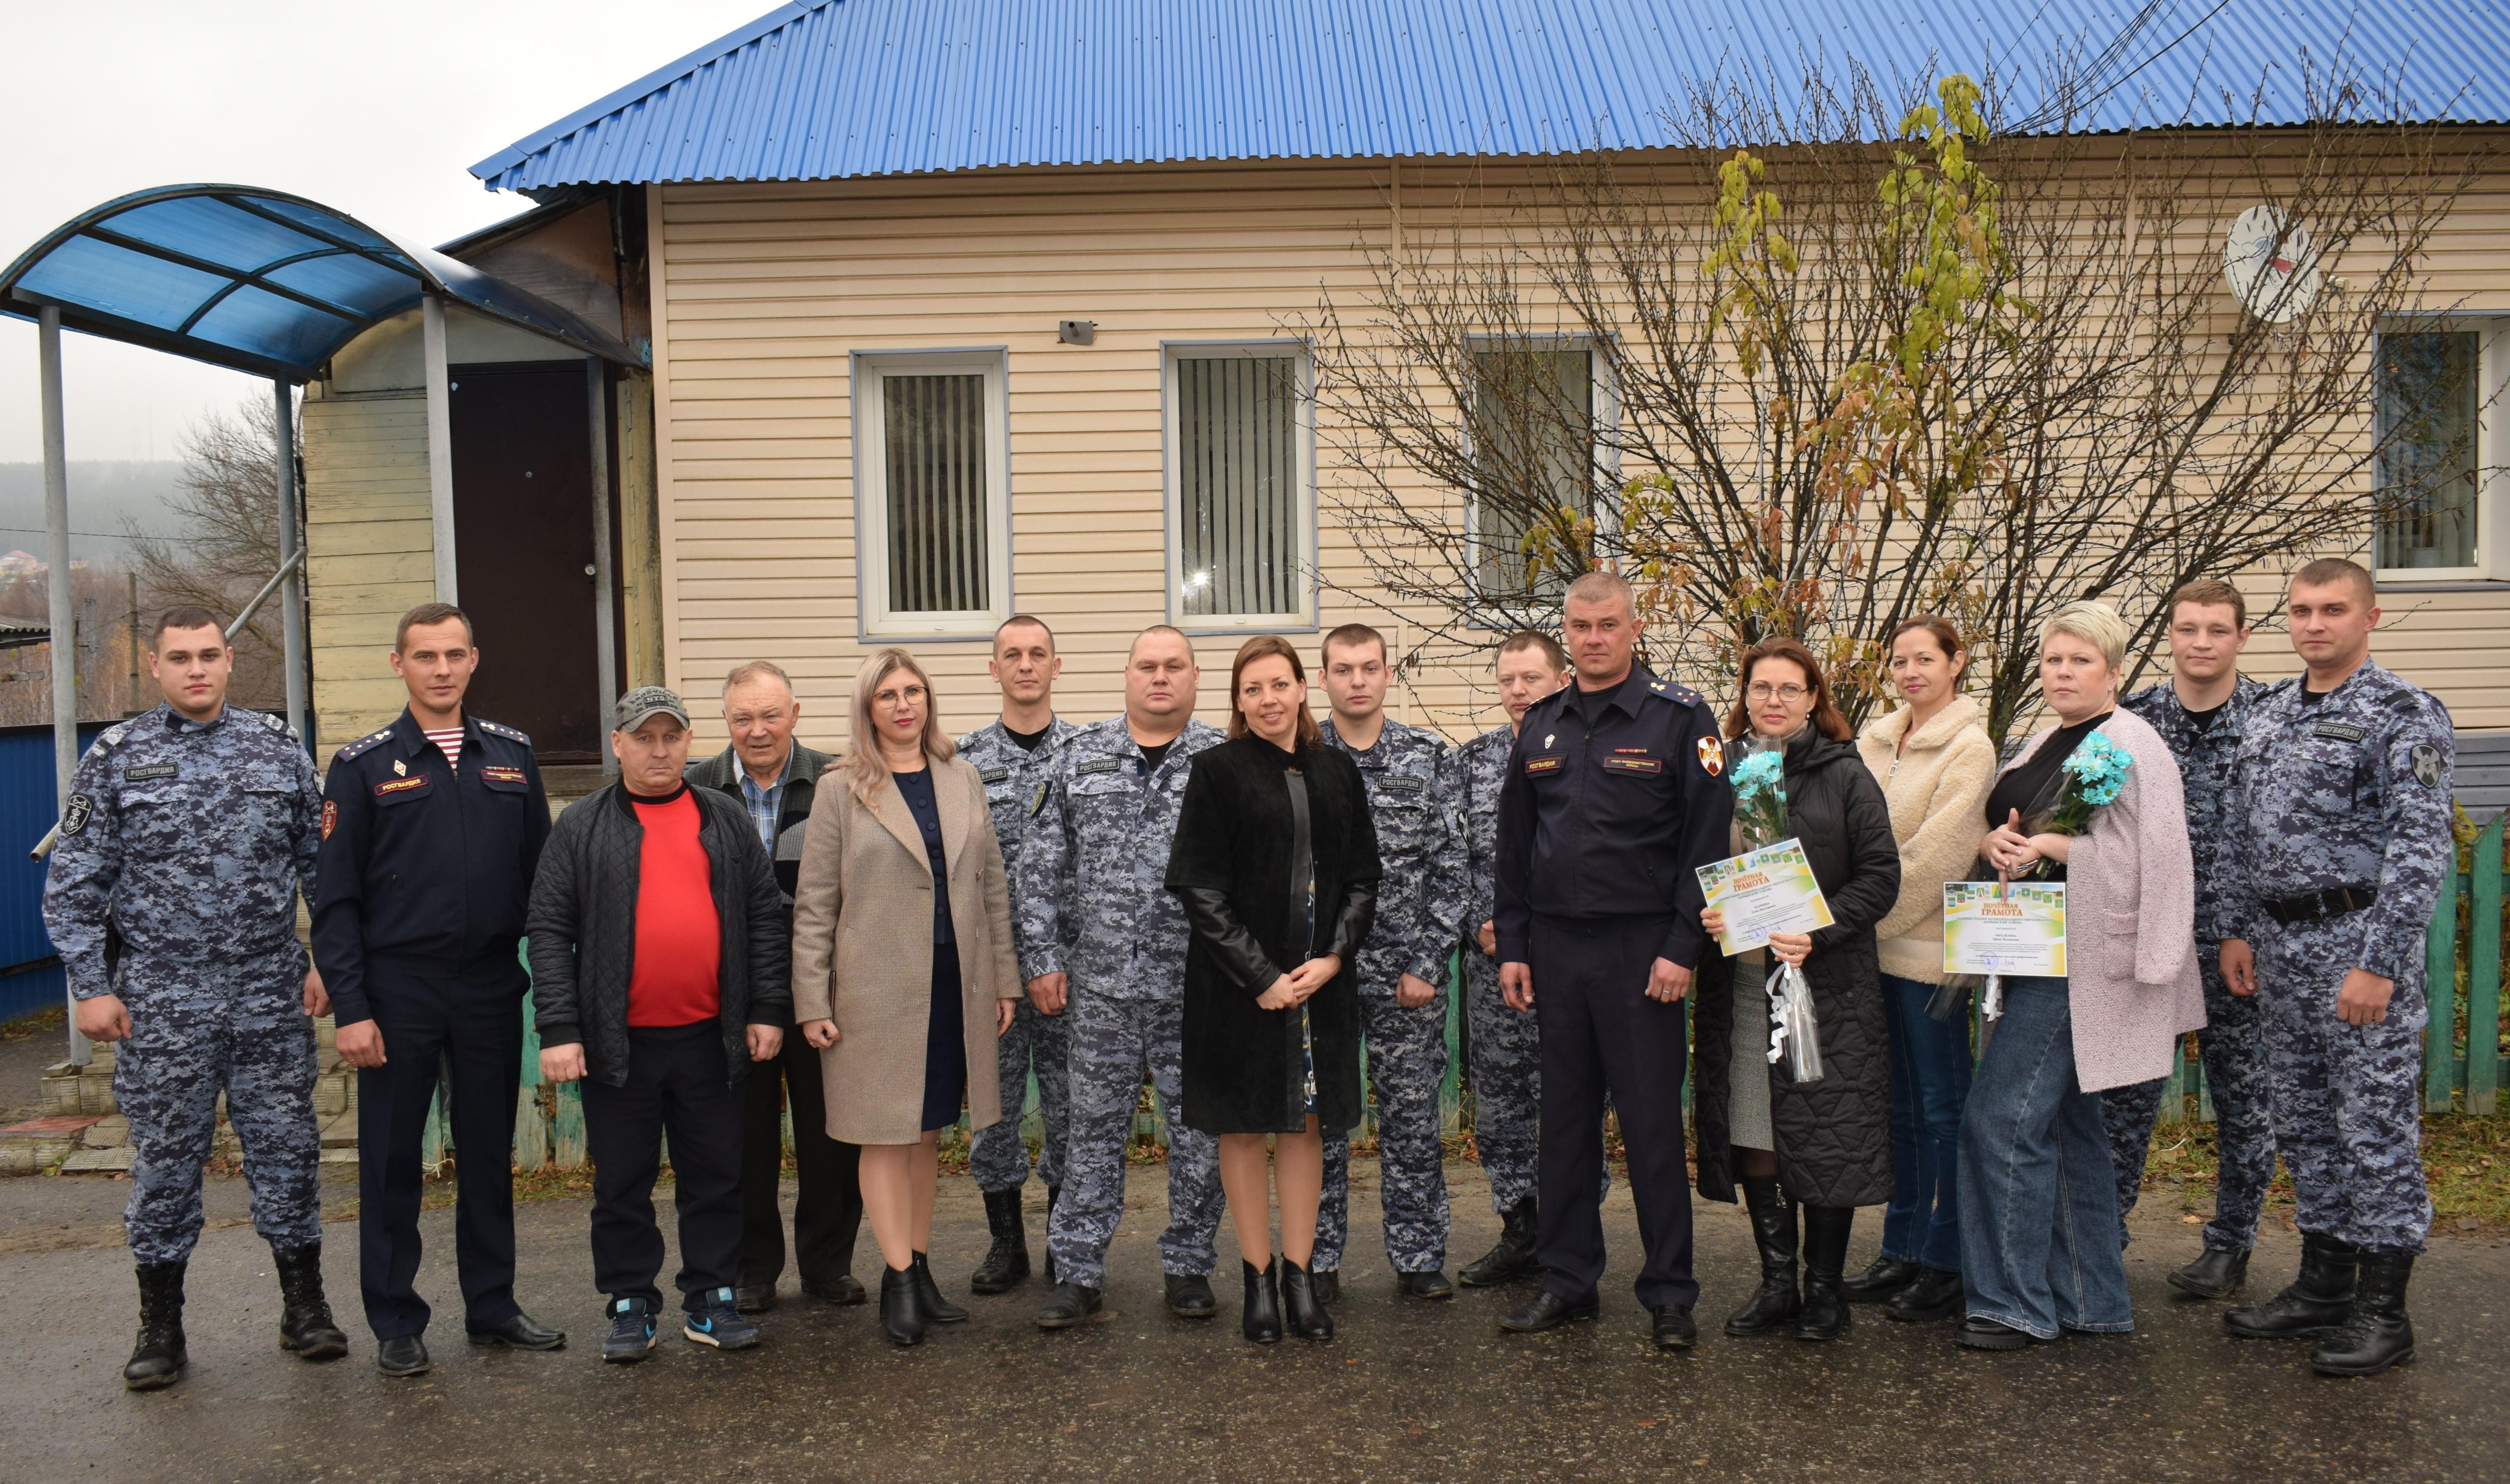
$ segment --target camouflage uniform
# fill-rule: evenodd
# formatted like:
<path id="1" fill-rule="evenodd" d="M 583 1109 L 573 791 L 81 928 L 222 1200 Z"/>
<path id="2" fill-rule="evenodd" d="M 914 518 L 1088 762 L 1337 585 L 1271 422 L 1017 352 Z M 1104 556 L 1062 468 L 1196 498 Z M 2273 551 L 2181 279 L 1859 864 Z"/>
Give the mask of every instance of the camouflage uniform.
<path id="1" fill-rule="evenodd" d="M 1479 949 L 1480 925 L 1494 920 L 1498 806 L 1515 738 L 1512 728 L 1502 726 L 1480 735 L 1457 750 L 1455 768 L 1466 846 L 1466 899 L 1462 923 L 1470 1080 L 1472 1088 L 1475 1144 L 1489 1183 L 1495 1212 L 1502 1214 L 1535 1194 L 1540 1076 L 1539 1021 L 1506 1006 L 1500 990 L 1498 960 Z"/>
<path id="2" fill-rule="evenodd" d="M 1051 1191 L 1061 1186 L 1068 1121 L 1068 1015 L 1045 1015 L 1025 997 L 1017 1003 L 1012 1024 L 997 1044 L 1001 1122 L 975 1133 L 970 1167 L 981 1191 L 998 1192 L 1021 1189 L 1029 1177 L 1030 1162 L 1021 1128 L 1032 1066 L 1037 1082 L 1044 1139 L 1036 1163 L 1038 1178 Z M 957 741 L 959 753 L 979 770 L 1003 856 L 1010 873 L 1009 895 L 1018 900 L 1017 862 L 1026 826 L 1042 805 L 1048 780 L 1067 740 L 1079 729 L 1056 716 L 1033 752 L 1013 742 L 999 720 Z"/>
<path id="3" fill-rule="evenodd" d="M 1450 1215 L 1443 1167 L 1439 1095 L 1447 1068 L 1448 969 L 1466 896 L 1464 853 L 1454 751 L 1430 732 L 1388 719 L 1377 745 L 1364 751 L 1350 747 L 1327 719 L 1324 740 L 1352 758 L 1367 787 L 1385 876 L 1379 887 L 1375 924 L 1356 964 L 1366 1064 L 1375 1098 L 1381 1157 L 1381 1198 L 1388 1253 L 1397 1272 L 1424 1273 L 1443 1269 Z M 1350 1140 L 1347 1131 L 1325 1140 L 1324 1182 L 1312 1269 L 1338 1273 L 1348 1241 Z M 1409 1009 L 1396 1003 L 1398 979 L 1408 972 L 1438 987 L 1429 1004 Z"/>
<path id="4" fill-rule="evenodd" d="M 1194 1131 L 1181 1118 L 1182 992 L 1189 929 L 1164 875 L 1193 755 L 1224 741 L 1222 732 L 1192 721 L 1152 770 L 1122 716 L 1077 729 L 1066 739 L 1024 837 L 1016 866 L 1016 927 L 1023 980 L 1058 970 L 1069 974 L 1069 1122 L 1061 1195 L 1048 1227 L 1047 1248 L 1062 1280 L 1103 1289 L 1105 1251 L 1122 1214 L 1126 1152 L 1142 1083 L 1147 1075 L 1166 1110 L 1169 1224 L 1159 1239 L 1162 1269 L 1169 1274 L 1208 1275 L 1216 1265 L 1214 1238 L 1225 1204 L 1213 1137 Z"/>
<path id="5" fill-rule="evenodd" d="M 2127 697 L 2120 704 L 2154 727 L 2171 749 L 2182 774 L 2196 885 L 2194 932 L 2208 1022 L 2198 1035 L 2206 1084 L 2214 1103 L 2220 1158 L 2216 1214 L 2202 1235 L 2206 1249 L 2238 1253 L 2253 1247 L 2264 1196 L 2273 1176 L 2275 1152 L 2263 1014 L 2256 997 L 2231 997 L 2221 975 L 2218 870 L 2234 765 L 2250 714 L 2270 688 L 2243 675 L 2210 726 L 2198 727 L 2167 681 Z M 2100 1095 L 2118 1182 L 2122 1246 L 2127 1217 L 2137 1202 L 2151 1134 L 2168 1079 L 2111 1088 Z"/>
<path id="6" fill-rule="evenodd" d="M 203 1225 L 202 1169 L 211 1150 L 221 1091 L 243 1154 L 256 1231 L 283 1252 L 320 1242 L 319 1134 L 311 1100 L 317 1070 L 313 1025 L 300 1007 L 308 960 L 294 933 L 297 892 L 312 897 L 322 805 L 311 761 L 294 733 L 278 718 L 230 706 L 212 723 L 194 723 L 164 704 L 105 731 L 80 761 L 46 884 L 43 918 L 79 1000 L 118 994 L 127 1005 L 133 1035 L 114 1055 L 114 1090 L 135 1153 L 125 1223 L 135 1261 L 146 1266 L 186 1261 Z M 115 962 L 107 964 L 108 931 L 120 941 Z"/>
<path id="7" fill-rule="evenodd" d="M 2275 1141 L 2294 1178 L 2300 1230 L 2376 1254 L 2419 1253 L 2431 1217 L 2419 1149 L 2418 1083 L 2426 1019 L 2424 942 L 2441 885 L 2455 866 L 2450 792 L 2453 751 L 2450 717 L 2438 700 L 2369 662 L 2333 691 L 2308 704 L 2298 681 L 2277 685 L 2249 713 L 2218 863 L 2220 931 L 2252 945 L 2269 1057 Z M 2356 967 L 2395 983 L 2384 1021 L 2356 1027 L 2339 1019 L 2336 1003 L 2342 978 Z M 2327 898 L 2343 888 L 2377 892 L 2366 908 Z"/>

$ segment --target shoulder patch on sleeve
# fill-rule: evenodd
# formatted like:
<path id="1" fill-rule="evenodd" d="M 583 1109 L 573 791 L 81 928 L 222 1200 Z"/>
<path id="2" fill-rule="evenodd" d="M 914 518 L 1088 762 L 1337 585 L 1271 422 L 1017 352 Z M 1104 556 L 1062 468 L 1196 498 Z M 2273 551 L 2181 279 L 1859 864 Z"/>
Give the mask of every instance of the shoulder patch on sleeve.
<path id="1" fill-rule="evenodd" d="M 82 792 L 74 792 L 68 797 L 59 824 L 60 835 L 65 838 L 79 835 L 91 819 L 94 810 L 94 802 L 91 796 Z"/>
<path id="2" fill-rule="evenodd" d="M 2414 778 L 2426 788 L 2438 788 L 2442 774 L 2442 764 L 2439 748 L 2427 743 L 2417 743 L 2411 750 L 2411 765 Z"/>
<path id="3" fill-rule="evenodd" d="M 527 734 L 503 724 L 485 720 L 481 720 L 477 723 L 483 732 L 498 736 L 529 745 L 531 740 Z"/>
<path id="4" fill-rule="evenodd" d="M 391 738 L 393 732 L 388 728 L 357 741 L 341 748 L 335 756 L 335 762 L 351 760 Z"/>

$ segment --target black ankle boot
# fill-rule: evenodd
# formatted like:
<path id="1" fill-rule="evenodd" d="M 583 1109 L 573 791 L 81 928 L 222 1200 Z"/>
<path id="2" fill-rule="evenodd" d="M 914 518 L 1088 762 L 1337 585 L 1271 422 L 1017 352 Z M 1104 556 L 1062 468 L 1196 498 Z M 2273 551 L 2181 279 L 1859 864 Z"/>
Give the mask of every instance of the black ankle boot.
<path id="1" fill-rule="evenodd" d="M 2413 1254 L 2362 1253 L 2358 1261 L 2358 1282 L 2347 1321 L 2311 1355 L 2312 1370 L 2324 1375 L 2349 1377 L 2377 1375 L 2395 1364 L 2412 1362 L 2415 1356 L 2415 1341 L 2406 1310 L 2406 1295 L 2415 1259 Z"/>
<path id="2" fill-rule="evenodd" d="M 1015 1188 L 1006 1191 L 983 1193 L 992 1244 L 988 1253 L 970 1280 L 972 1291 L 979 1294 L 1003 1293 L 1030 1275 L 1032 1266 L 1026 1246 L 1021 1189 Z"/>
<path id="3" fill-rule="evenodd" d="M 2352 1315 L 2359 1249 L 2332 1238 L 2304 1234 L 2301 1269 L 2295 1282 L 2262 1306 L 2228 1311 L 2224 1316 L 2225 1327 L 2234 1336 L 2244 1338 L 2283 1338 L 2331 1335 Z"/>
<path id="4" fill-rule="evenodd" d="M 884 1332 L 893 1344 L 899 1347 L 911 1347 L 924 1342 L 926 1322 L 913 1269 L 901 1271 L 884 1266 L 880 1291 L 880 1316 Z"/>
<path id="5" fill-rule="evenodd" d="M 1288 1332 L 1305 1341 L 1327 1341 L 1334 1337 L 1334 1322 L 1314 1292 L 1308 1270 L 1284 1257 L 1277 1261 L 1280 1301 Z"/>
<path id="6" fill-rule="evenodd" d="M 335 1323 L 324 1294 L 321 1269 L 321 1245 L 319 1241 L 294 1249 L 272 1248 L 283 1293 L 282 1347 L 310 1361 L 337 1358 L 347 1353 L 348 1339 Z"/>
<path id="7" fill-rule="evenodd" d="M 1794 1205 L 1782 1199 L 1776 1178 L 1746 1176 L 1740 1181 L 1761 1262 L 1762 1281 L 1755 1293 L 1724 1325 L 1729 1336 L 1745 1337 L 1768 1333 L 1793 1324 L 1801 1309 L 1796 1271 L 1798 1223 Z"/>
<path id="8" fill-rule="evenodd" d="M 921 1313 L 928 1322 L 945 1323 L 964 1321 L 969 1317 L 968 1311 L 947 1301 L 940 1292 L 931 1271 L 928 1254 L 919 1251 L 913 1254 L 909 1270 Z"/>
<path id="9" fill-rule="evenodd" d="M 1460 1271 L 1459 1281 L 1467 1286 L 1499 1286 L 1540 1272 L 1537 1256 L 1538 1210 L 1537 1198 L 1528 1195 L 1504 1212 L 1502 1232 L 1497 1243 L 1484 1256 Z"/>
<path id="10" fill-rule="evenodd" d="M 1843 1291 L 1844 1267 L 1855 1213 L 1853 1207 L 1807 1205 L 1804 1208 L 1804 1255 L 1805 1276 L 1802 1308 L 1795 1328 L 1796 1339 L 1810 1341 L 1834 1341 L 1851 1325 L 1851 1311 Z"/>
<path id="11" fill-rule="evenodd" d="M 134 1349 L 123 1373 L 127 1389 L 134 1390 L 158 1389 L 175 1384 L 188 1362 L 182 1317 L 184 1299 L 183 1287 L 187 1262 L 137 1265 L 135 1272 L 140 1300 L 140 1321 Z"/>
<path id="12" fill-rule="evenodd" d="M 1242 1332 L 1248 1341 L 1260 1344 L 1277 1343 L 1284 1336 L 1278 1283 L 1278 1263 L 1271 1262 L 1260 1272 L 1250 1263 L 1241 1262 L 1244 1286 Z"/>

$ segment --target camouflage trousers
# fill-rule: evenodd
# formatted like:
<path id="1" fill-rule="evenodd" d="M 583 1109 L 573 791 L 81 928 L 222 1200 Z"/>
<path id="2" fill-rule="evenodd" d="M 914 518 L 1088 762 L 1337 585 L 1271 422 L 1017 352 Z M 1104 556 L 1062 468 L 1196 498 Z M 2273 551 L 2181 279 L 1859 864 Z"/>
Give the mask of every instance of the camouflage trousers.
<path id="1" fill-rule="evenodd" d="M 2219 972 L 2219 946 L 2199 943 L 2198 952 L 2208 1024 L 2197 1033 L 2205 1084 L 2214 1106 L 2219 1159 L 2216 1213 L 2202 1235 L 2207 1250 L 2245 1251 L 2254 1245 L 2264 1198 L 2274 1173 L 2275 1146 L 2263 1013 L 2259 997 L 2232 997 Z M 2102 1094 L 2104 1122 L 2117 1177 L 2122 1248 L 2127 1242 L 2125 1220 L 2137 1202 L 2153 1128 L 2167 1083 L 2166 1078 L 2106 1090 Z"/>
<path id="2" fill-rule="evenodd" d="M 2288 927 L 2266 923 L 2254 945 L 2269 1069 L 2274 1140 L 2294 1180 L 2299 1230 L 2388 1254 L 2420 1253 L 2432 1217 L 2420 1151 L 2420 1078 L 2427 1012 L 2423 961 L 2415 956 L 2397 978 L 2384 1021 L 2369 1025 L 2347 1025 L 2336 1013 L 2343 975 L 2358 962 L 2362 941 L 2361 920 L 2350 915 L 2325 923 Z"/>
<path id="3" fill-rule="evenodd" d="M 1226 1206 L 1217 1166 L 1217 1139 L 1188 1127 L 1181 1117 L 1182 1001 L 1115 999 L 1076 990 L 1062 1017 L 1069 1023 L 1069 1123 L 1059 1198 L 1049 1227 L 1047 1244 L 1059 1279 L 1094 1287 L 1106 1287 L 1105 1255 L 1123 1212 L 1127 1150 L 1142 1084 L 1149 1079 L 1166 1115 L 1169 1224 L 1158 1239 L 1161 1268 L 1168 1274 L 1209 1275 L 1216 1266 L 1215 1237 Z"/>
<path id="4" fill-rule="evenodd" d="M 1498 962 L 1468 946 L 1463 956 L 1475 1145 L 1489 1184 L 1495 1212 L 1502 1214 L 1536 1194 L 1540 1068 L 1539 1023 L 1535 1015 L 1508 1008 L 1501 993 Z"/>
<path id="5" fill-rule="evenodd" d="M 1396 1272 L 1419 1273 L 1443 1269 L 1450 1223 L 1449 1196 L 1444 1178 L 1439 1095 L 1449 1061 L 1445 1037 L 1449 992 L 1442 986 L 1427 1005 L 1409 1009 L 1396 1003 L 1397 972 L 1360 978 L 1359 999 L 1368 1077 L 1375 1098 L 1381 1164 L 1380 1189 L 1387 1252 Z M 1312 1269 L 1338 1273 L 1348 1245 L 1350 1206 L 1350 1138 L 1347 1132 L 1325 1138 L 1322 1193 Z"/>
<path id="6" fill-rule="evenodd" d="M 256 1231 L 276 1248 L 292 1249 L 321 1240 L 319 1170 L 320 1137 L 311 1099 L 318 1070 L 313 1023 L 300 1008 L 305 957 L 292 945 L 285 954 L 244 965 L 179 965 L 126 958 L 118 975 L 118 990 L 129 1010 L 133 1037 L 116 1047 L 112 1082 L 134 1154 L 125 1224 L 133 1258 L 144 1265 L 186 1261 L 203 1227 L 203 1168 L 211 1152 L 221 1092 L 242 1155 Z"/>
<path id="7" fill-rule="evenodd" d="M 1037 1178 L 1050 1190 L 1062 1186 L 1069 1121 L 1068 1030 L 1071 1011 L 1046 1016 L 1025 998 L 1018 1002 L 1011 1027 L 997 1042 L 1001 1122 L 975 1133 L 970 1155 L 970 1170 L 982 1192 L 992 1193 L 1021 1189 L 1030 1175 L 1030 1158 L 1021 1131 L 1030 1071 L 1034 1066 L 1043 1130 L 1042 1147 L 1036 1161 Z"/>

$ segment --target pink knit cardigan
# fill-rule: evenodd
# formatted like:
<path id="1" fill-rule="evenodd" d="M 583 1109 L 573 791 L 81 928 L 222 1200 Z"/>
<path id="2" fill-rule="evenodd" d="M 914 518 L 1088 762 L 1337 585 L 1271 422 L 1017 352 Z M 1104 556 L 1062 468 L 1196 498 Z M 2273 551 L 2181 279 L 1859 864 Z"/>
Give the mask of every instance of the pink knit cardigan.
<path id="1" fill-rule="evenodd" d="M 2194 887 L 2181 776 L 2169 747 L 2149 724 L 2121 708 L 2098 729 L 2134 760 L 2119 798 L 2096 812 L 2088 832 L 2071 843 L 2067 866 L 2069 991 L 2077 1081 L 2086 1093 L 2148 1081 L 2170 1072 L 2182 1036 L 2206 1024 L 2193 934 Z M 2043 745 L 2054 729 L 2036 734 L 2008 766 L 2017 766 Z"/>

